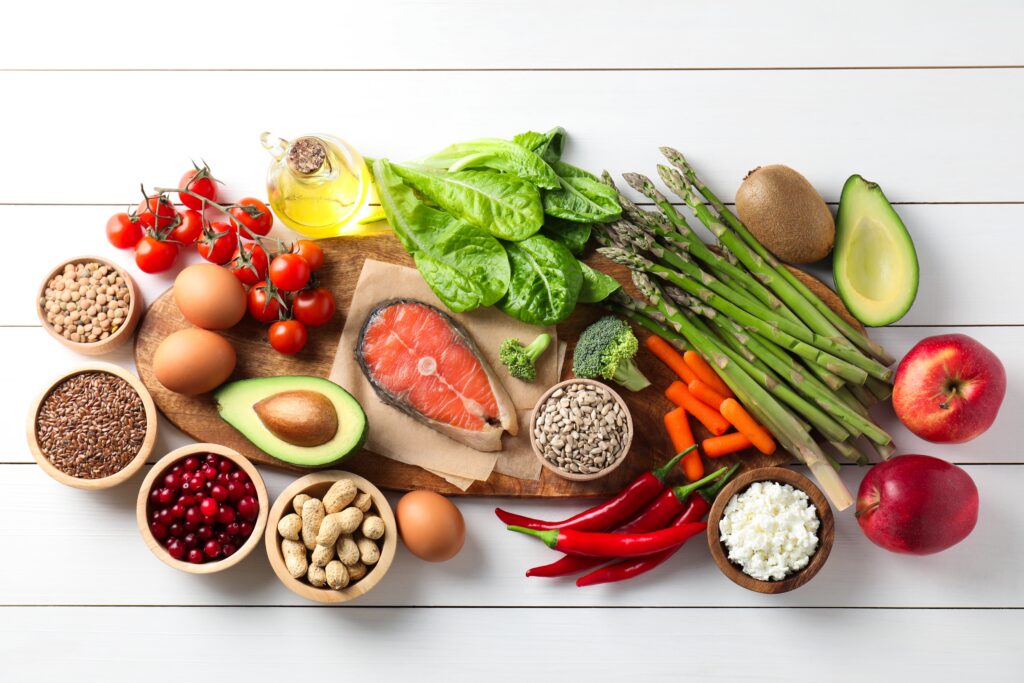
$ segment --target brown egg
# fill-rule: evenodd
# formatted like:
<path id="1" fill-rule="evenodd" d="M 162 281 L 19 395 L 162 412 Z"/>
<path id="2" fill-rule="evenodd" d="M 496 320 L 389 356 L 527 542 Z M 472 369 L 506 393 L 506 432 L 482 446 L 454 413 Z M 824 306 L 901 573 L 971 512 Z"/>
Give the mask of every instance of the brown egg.
<path id="1" fill-rule="evenodd" d="M 401 498 L 396 507 L 396 519 L 400 536 L 408 549 L 419 558 L 433 562 L 443 562 L 455 556 L 462 548 L 465 538 L 465 523 L 460 511 L 450 500 L 434 492 L 428 491 L 412 491 Z"/>
<path id="2" fill-rule="evenodd" d="M 197 328 L 189 328 L 172 333 L 161 342 L 153 356 L 153 371 L 158 381 L 169 390 L 182 394 L 193 395 L 210 391 L 226 381 L 233 371 L 236 363 L 236 353 L 229 341 L 217 333 Z"/>
<path id="3" fill-rule="evenodd" d="M 210 330 L 228 329 L 238 323 L 246 313 L 246 292 L 241 282 L 226 268 L 210 263 L 203 263 L 190 266 L 181 271 L 175 280 L 173 294 L 176 305 L 187 320 L 198 327 Z"/>

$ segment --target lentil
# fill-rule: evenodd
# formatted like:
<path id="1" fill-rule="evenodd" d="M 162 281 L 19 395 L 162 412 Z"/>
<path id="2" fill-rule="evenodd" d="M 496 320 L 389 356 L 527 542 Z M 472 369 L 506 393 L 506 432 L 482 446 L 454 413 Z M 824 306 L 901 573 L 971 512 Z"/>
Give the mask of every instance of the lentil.
<path id="1" fill-rule="evenodd" d="M 567 473 L 594 474 L 612 466 L 624 455 L 625 438 L 627 427 L 625 415 L 611 393 L 603 387 L 584 383 L 573 383 L 557 390 L 538 408 L 534 418 L 534 435 L 545 459 L 552 465 Z"/>
<path id="2" fill-rule="evenodd" d="M 58 469 L 70 476 L 85 479 L 96 479 L 110 476 L 124 469 L 141 449 L 146 434 L 147 422 L 143 401 L 136 390 L 125 380 L 106 372 L 95 371 L 82 373 L 68 378 L 56 385 L 41 403 L 34 427 L 41 452 Z"/>
<path id="3" fill-rule="evenodd" d="M 122 274 L 112 267 L 95 262 L 66 264 L 63 270 L 50 280 L 39 300 L 39 305 L 45 313 L 47 321 L 57 333 L 72 342 L 89 343 L 100 341 L 117 332 L 126 320 L 131 298 L 130 290 Z"/>

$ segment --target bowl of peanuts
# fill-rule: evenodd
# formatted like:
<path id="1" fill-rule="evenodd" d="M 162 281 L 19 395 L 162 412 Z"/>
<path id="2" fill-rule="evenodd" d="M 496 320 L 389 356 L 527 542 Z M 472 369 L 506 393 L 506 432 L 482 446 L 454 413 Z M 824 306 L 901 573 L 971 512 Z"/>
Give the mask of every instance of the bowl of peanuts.
<path id="1" fill-rule="evenodd" d="M 101 355 L 118 348 L 130 339 L 142 316 L 145 307 L 140 288 L 127 273 L 108 260 L 94 256 L 82 256 L 67 260 L 49 272 L 41 284 L 37 298 L 37 312 L 43 327 L 49 334 L 66 346 L 85 355 Z"/>
<path id="2" fill-rule="evenodd" d="M 279 580 L 290 590 L 304 598 L 326 604 L 340 604 L 361 596 L 377 585 L 390 568 L 397 549 L 398 529 L 392 509 L 383 493 L 365 478 L 352 473 L 336 470 L 328 470 L 309 474 L 296 480 L 281 493 L 270 510 L 265 533 L 265 544 L 271 566 Z"/>

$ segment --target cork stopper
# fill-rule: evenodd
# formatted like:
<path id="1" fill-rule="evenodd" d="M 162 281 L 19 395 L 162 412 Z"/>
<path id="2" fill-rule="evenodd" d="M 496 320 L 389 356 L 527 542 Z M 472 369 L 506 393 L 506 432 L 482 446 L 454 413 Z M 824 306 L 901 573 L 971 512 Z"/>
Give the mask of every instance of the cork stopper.
<path id="1" fill-rule="evenodd" d="M 327 150 L 325 145 L 319 138 L 309 136 L 299 138 L 291 145 L 287 153 L 287 165 L 295 173 L 305 175 L 313 174 L 320 170 L 327 157 Z"/>

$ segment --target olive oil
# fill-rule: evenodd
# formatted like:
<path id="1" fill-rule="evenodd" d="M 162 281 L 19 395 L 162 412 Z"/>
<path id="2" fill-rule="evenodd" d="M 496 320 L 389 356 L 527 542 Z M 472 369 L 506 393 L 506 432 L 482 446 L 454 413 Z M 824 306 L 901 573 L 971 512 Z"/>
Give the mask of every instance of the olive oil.
<path id="1" fill-rule="evenodd" d="M 269 203 L 276 216 L 289 227 L 306 236 L 316 238 L 367 235 L 384 231 L 388 228 L 383 221 L 370 222 L 379 212 L 370 206 L 372 187 L 371 174 L 360 154 L 344 141 L 329 135 L 306 135 L 291 141 L 278 139 L 275 143 L 269 133 L 261 135 L 261 142 L 274 158 L 267 175 Z"/>

